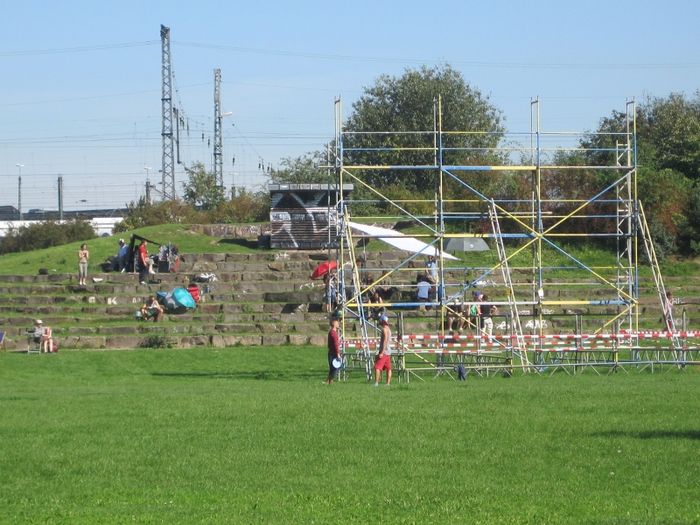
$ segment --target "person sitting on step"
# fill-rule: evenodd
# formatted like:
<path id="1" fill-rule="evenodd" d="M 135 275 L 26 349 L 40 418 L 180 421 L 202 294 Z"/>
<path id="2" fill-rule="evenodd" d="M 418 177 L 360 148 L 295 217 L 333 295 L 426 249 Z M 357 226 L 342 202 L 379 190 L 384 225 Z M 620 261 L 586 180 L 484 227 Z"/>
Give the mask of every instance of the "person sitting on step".
<path id="1" fill-rule="evenodd" d="M 31 333 L 33 342 L 39 346 L 39 351 L 43 353 L 47 353 L 51 352 L 53 348 L 52 331 L 50 327 L 43 325 L 43 321 L 40 319 L 36 319 L 33 330 Z"/>
<path id="2" fill-rule="evenodd" d="M 155 323 L 161 320 L 164 314 L 164 310 L 163 307 L 157 300 L 154 296 L 149 296 L 145 304 L 143 304 L 140 310 L 141 315 L 141 319 L 146 320 L 152 319 Z"/>

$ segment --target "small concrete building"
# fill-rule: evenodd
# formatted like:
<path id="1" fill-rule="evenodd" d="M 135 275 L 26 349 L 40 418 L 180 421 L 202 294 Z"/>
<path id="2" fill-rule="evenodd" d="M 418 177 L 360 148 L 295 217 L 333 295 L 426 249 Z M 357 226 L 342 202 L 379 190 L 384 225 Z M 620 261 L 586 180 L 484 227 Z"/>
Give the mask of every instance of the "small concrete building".
<path id="1" fill-rule="evenodd" d="M 271 248 L 295 249 L 321 249 L 327 247 L 330 242 L 335 242 L 337 227 L 336 206 L 339 195 L 338 186 L 333 184 L 270 184 L 268 187 L 271 199 L 270 220 L 271 233 L 270 244 Z M 350 184 L 345 184 L 342 189 L 345 198 L 354 187 Z"/>

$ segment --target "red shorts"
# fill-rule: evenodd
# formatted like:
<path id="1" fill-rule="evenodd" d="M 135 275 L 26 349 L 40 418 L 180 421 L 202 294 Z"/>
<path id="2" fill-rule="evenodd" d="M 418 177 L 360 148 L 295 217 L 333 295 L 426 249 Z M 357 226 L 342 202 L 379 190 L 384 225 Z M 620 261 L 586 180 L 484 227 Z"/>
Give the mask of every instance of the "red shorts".
<path id="1" fill-rule="evenodd" d="M 377 358 L 374 365 L 375 370 L 379 371 L 384 370 L 390 371 L 392 369 L 391 364 L 391 357 L 388 355 L 383 355 Z"/>

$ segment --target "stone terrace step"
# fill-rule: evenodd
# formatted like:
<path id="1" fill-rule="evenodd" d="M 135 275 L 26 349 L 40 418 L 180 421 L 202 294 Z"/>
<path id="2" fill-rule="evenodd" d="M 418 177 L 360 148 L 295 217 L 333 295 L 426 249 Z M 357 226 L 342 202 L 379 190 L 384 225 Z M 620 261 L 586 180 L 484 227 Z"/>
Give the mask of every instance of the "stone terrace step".
<path id="1" fill-rule="evenodd" d="M 25 330 L 39 314 L 52 327 L 63 348 L 133 348 L 147 343 L 154 337 L 164 336 L 175 346 L 211 345 L 216 346 L 244 345 L 315 344 L 324 347 L 327 318 L 321 307 L 323 283 L 309 280 L 309 275 L 319 262 L 327 258 L 326 252 L 270 252 L 252 254 L 185 254 L 180 273 L 152 275 L 157 284 L 139 285 L 135 274 L 107 273 L 90 273 L 89 278 L 95 277 L 103 281 L 77 287 L 74 274 L 53 274 L 42 276 L 0 276 L 0 327 L 7 330 L 12 350 L 26 348 Z M 194 274 L 213 271 L 220 280 L 199 286 L 206 300 L 195 312 L 183 315 L 167 315 L 162 323 L 144 323 L 133 320 L 134 312 L 148 294 L 186 284 Z M 551 290 L 549 298 L 583 297 L 596 298 L 609 296 L 611 292 L 592 279 L 576 278 L 572 281 L 588 284 Z M 406 329 L 414 332 L 435 331 L 439 322 L 434 313 L 405 310 L 404 315 Z M 390 284 L 400 286 L 407 298 L 412 295 L 416 273 L 423 270 L 421 262 L 416 260 L 415 267 L 391 275 Z M 642 282 L 642 310 L 648 320 L 660 317 L 660 307 L 649 279 Z M 687 278 L 675 279 L 667 279 L 668 288 L 683 286 L 685 302 L 700 303 L 700 284 L 689 287 Z M 378 276 L 378 267 L 395 265 L 400 259 L 393 254 L 368 253 L 367 267 Z M 559 316 L 549 318 L 552 327 L 569 326 L 573 317 L 562 315 L 565 310 L 593 313 L 602 309 L 580 308 L 570 309 L 563 306 L 554 310 Z M 529 293 L 528 272 L 514 272 L 514 278 L 519 282 L 518 295 Z M 463 270 L 445 271 L 447 282 L 461 282 L 464 276 Z M 501 286 L 487 287 L 493 297 L 505 296 L 505 289 Z M 697 305 L 689 305 L 691 322 L 699 315 Z M 348 321 L 346 325 L 350 332 L 359 330 L 356 322 Z M 596 320 L 583 319 L 588 324 Z"/>
<path id="2" fill-rule="evenodd" d="M 326 341 L 326 333 L 310 335 L 304 334 L 251 334 L 231 335 L 225 334 L 179 335 L 168 334 L 166 340 L 172 347 L 187 348 L 202 346 L 227 347 L 240 345 L 245 346 L 254 346 L 307 345 L 324 346 Z M 70 336 L 59 340 L 59 346 L 63 349 L 130 349 L 148 347 L 149 338 L 143 336 L 121 335 L 111 336 Z M 11 351 L 24 351 L 28 348 L 26 341 L 15 344 L 5 347 Z"/>

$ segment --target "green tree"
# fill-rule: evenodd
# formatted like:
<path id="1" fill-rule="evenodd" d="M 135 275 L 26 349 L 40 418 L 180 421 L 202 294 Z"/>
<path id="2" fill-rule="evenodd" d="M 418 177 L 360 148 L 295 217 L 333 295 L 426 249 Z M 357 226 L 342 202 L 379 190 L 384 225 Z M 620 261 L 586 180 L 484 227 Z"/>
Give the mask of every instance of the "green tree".
<path id="1" fill-rule="evenodd" d="M 324 167 L 328 164 L 327 157 L 324 152 L 317 151 L 307 153 L 301 156 L 293 158 L 285 158 L 280 161 L 280 168 L 272 170 L 270 174 L 271 181 L 274 183 L 323 183 L 328 181 L 328 169 Z"/>
<path id="2" fill-rule="evenodd" d="M 675 238 L 686 223 L 684 212 L 688 207 L 693 182 L 682 174 L 671 169 L 662 169 L 658 170 L 645 167 L 641 167 L 638 171 L 638 194 L 644 206 L 645 214 L 654 218 L 668 234 Z"/>
<path id="3" fill-rule="evenodd" d="M 700 232 L 693 222 L 695 215 L 694 201 L 695 191 L 694 181 L 700 181 L 700 90 L 691 99 L 675 92 L 664 98 L 648 98 L 637 106 L 636 118 L 638 177 L 638 193 L 645 206 L 646 214 L 656 238 L 664 237 L 663 244 L 669 251 L 679 249 L 685 253 L 693 252 L 693 236 Z M 601 119 L 598 129 L 583 140 L 580 144 L 585 151 L 585 165 L 614 165 L 617 143 L 625 140 L 620 134 L 626 132 L 626 114 L 614 111 L 610 116 Z"/>
<path id="4" fill-rule="evenodd" d="M 687 209 L 683 216 L 685 220 L 680 228 L 679 243 L 682 250 L 686 253 L 696 256 L 700 256 L 700 181 L 696 181 L 689 192 Z"/>
<path id="5" fill-rule="evenodd" d="M 343 145 L 348 161 L 353 164 L 416 165 L 433 165 L 434 159 L 435 101 L 440 97 L 442 109 L 442 130 L 460 132 L 481 131 L 487 134 L 455 134 L 443 136 L 444 145 L 452 149 L 442 161 L 446 164 L 491 163 L 496 160 L 483 152 L 497 145 L 501 139 L 503 131 L 501 112 L 483 95 L 465 81 L 461 74 L 448 65 L 431 68 L 424 66 L 419 69 L 407 69 L 401 77 L 382 75 L 353 105 L 353 112 L 345 125 L 345 130 L 349 132 Z M 387 185 L 402 186 L 409 190 L 426 195 L 434 193 L 434 177 L 421 170 L 384 170 L 365 174 L 363 180 L 376 187 Z M 391 135 L 367 134 L 385 131 L 398 132 Z M 385 147 L 406 148 L 402 151 L 387 151 Z M 478 153 L 472 148 L 482 148 Z"/>
<path id="6" fill-rule="evenodd" d="M 212 210 L 207 213 L 209 222 L 218 223 L 238 223 L 261 222 L 269 220 L 270 204 L 269 192 L 265 191 L 252 192 L 243 188 L 237 190 L 235 195 L 230 199 L 220 204 L 216 209 Z"/>
<path id="7" fill-rule="evenodd" d="M 693 99 L 687 99 L 681 94 L 673 93 L 666 99 L 659 98 L 653 99 L 643 107 L 649 124 L 647 141 L 654 145 L 654 151 L 659 167 L 675 170 L 694 180 L 700 179 L 700 91 L 697 91 Z"/>
<path id="8" fill-rule="evenodd" d="M 204 165 L 200 162 L 192 164 L 189 168 L 185 168 L 188 176 L 188 182 L 183 183 L 184 193 L 184 200 L 193 206 L 203 210 L 213 210 L 225 200 L 224 189 L 216 184 L 216 178 L 214 174 L 206 171 Z"/>
<path id="9" fill-rule="evenodd" d="M 443 131 L 485 131 L 482 135 L 464 134 L 444 135 L 445 146 L 454 149 L 443 158 L 445 164 L 504 162 L 504 158 L 497 159 L 483 152 L 497 145 L 503 136 L 502 114 L 485 96 L 467 83 L 459 72 L 447 65 L 406 70 L 401 77 L 381 75 L 353 105 L 352 112 L 344 126 L 346 133 L 343 145 L 346 163 L 358 164 L 417 165 L 434 163 L 434 101 L 441 97 Z M 391 190 L 392 195 L 433 198 L 435 174 L 428 175 L 423 171 L 383 170 L 363 173 L 362 179 L 374 188 Z M 272 182 L 303 183 L 324 183 L 329 177 L 324 166 L 329 163 L 324 149 L 295 158 L 283 159 L 281 168 L 271 173 Z M 500 176 L 492 174 L 488 177 L 476 174 L 473 179 L 483 179 L 481 189 L 487 193 L 499 187 Z M 369 190 L 356 183 L 354 194 L 357 199 L 377 199 Z M 386 151 L 386 147 L 407 148 L 400 152 Z M 462 191 L 458 186 L 453 184 L 453 190 Z M 480 182 L 472 179 L 472 184 L 479 186 Z M 394 132 L 390 136 L 379 132 Z M 478 154 L 472 148 L 482 148 Z"/>
<path id="10" fill-rule="evenodd" d="M 673 93 L 667 98 L 648 98 L 637 106 L 636 120 L 638 165 L 656 169 L 672 169 L 693 180 L 700 178 L 700 90 L 691 99 L 687 99 L 683 94 Z M 614 164 L 616 143 L 624 139 L 617 134 L 626 132 L 626 115 L 615 110 L 610 116 L 602 118 L 596 131 L 582 141 L 582 146 L 588 150 L 587 157 L 591 164 Z"/>
<path id="11" fill-rule="evenodd" d="M 146 226 L 174 223 L 196 223 L 207 222 L 202 213 L 197 211 L 190 205 L 179 200 L 169 201 L 164 201 L 156 203 L 148 203 L 143 197 L 136 202 L 132 202 L 126 205 L 127 211 L 123 220 L 115 225 L 114 232 L 116 233 L 130 230 Z"/>

